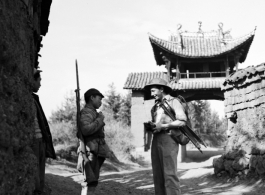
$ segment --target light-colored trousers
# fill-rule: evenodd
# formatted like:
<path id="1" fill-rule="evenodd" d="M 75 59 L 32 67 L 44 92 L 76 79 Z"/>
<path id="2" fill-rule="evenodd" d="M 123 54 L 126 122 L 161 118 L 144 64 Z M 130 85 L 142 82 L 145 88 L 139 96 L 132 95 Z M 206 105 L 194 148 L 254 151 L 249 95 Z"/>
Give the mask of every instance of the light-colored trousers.
<path id="1" fill-rule="evenodd" d="M 153 139 L 151 149 L 151 154 L 153 174 L 153 177 L 155 189 L 155 195 L 180 195 L 181 193 L 179 180 L 177 176 L 177 159 L 179 146 L 168 134 L 163 131 L 159 132 L 161 133 L 155 133 Z"/>

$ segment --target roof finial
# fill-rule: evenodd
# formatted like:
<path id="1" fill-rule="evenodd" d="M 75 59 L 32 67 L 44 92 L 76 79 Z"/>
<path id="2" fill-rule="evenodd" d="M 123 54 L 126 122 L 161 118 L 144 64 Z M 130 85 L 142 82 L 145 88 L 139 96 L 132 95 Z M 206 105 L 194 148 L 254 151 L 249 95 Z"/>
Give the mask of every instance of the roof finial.
<path id="1" fill-rule="evenodd" d="M 181 24 L 177 24 L 177 31 L 181 31 L 179 30 L 183 27 L 182 26 Z"/>
<path id="2" fill-rule="evenodd" d="M 197 34 L 203 36 L 204 36 L 204 34 L 201 28 L 202 24 L 202 22 L 200 20 L 198 23 L 199 26 Z"/>
<path id="3" fill-rule="evenodd" d="M 176 43 L 178 48 L 181 49 L 182 49 L 182 35 L 183 31 L 181 30 L 182 26 L 181 24 L 177 24 L 177 28 L 176 32 L 172 33 L 169 39 L 171 41 Z"/>
<path id="4" fill-rule="evenodd" d="M 221 29 L 222 31 L 223 27 L 223 23 L 221 21 L 218 25 L 220 30 Z"/>
<path id="5" fill-rule="evenodd" d="M 227 40 L 232 39 L 232 36 L 230 35 L 231 29 L 228 30 L 224 32 L 223 29 L 223 24 L 221 21 L 218 25 L 219 27 L 218 32 L 218 36 L 220 40 L 220 41 L 223 46 L 226 45 L 227 41 Z"/>

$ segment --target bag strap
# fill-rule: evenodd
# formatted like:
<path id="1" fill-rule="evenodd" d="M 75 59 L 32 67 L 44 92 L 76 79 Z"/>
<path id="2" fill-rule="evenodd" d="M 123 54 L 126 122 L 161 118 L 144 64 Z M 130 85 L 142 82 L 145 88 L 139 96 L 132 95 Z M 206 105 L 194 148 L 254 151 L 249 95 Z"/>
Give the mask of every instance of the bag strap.
<path id="1" fill-rule="evenodd" d="M 188 124 L 191 125 L 189 124 L 190 122 L 188 111 L 189 109 L 186 101 L 184 97 L 180 95 L 176 97 L 174 97 L 169 103 L 171 104 L 167 104 L 171 107 L 169 109 L 172 114 L 174 114 L 174 116 L 176 116 L 175 111 L 173 107 L 173 100 L 176 99 L 179 101 L 182 106 L 184 110 L 184 112 L 186 115 Z"/>

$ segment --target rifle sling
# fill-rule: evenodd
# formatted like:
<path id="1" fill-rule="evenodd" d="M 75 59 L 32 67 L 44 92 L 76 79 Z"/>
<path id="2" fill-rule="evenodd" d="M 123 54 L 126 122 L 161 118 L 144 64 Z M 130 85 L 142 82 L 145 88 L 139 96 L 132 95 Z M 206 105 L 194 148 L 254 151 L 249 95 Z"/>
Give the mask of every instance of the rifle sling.
<path id="1" fill-rule="evenodd" d="M 189 138 L 196 147 L 200 150 L 200 144 L 201 144 L 205 146 L 205 145 L 202 141 L 195 133 L 194 131 L 193 133 L 193 129 L 192 131 L 187 125 L 184 127 L 180 128 L 181 132 Z M 165 112 L 172 120 L 176 120 L 175 113 L 172 107 L 166 102 L 167 106 L 171 109 L 169 110 L 167 109 L 165 105 L 161 102 L 160 104 L 162 108 Z"/>

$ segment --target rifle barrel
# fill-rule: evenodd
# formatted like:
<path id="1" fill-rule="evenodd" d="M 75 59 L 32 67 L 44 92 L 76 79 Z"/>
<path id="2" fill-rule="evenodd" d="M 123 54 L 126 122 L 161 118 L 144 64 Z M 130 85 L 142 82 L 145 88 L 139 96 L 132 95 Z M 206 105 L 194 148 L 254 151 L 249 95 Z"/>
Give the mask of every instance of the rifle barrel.
<path id="1" fill-rule="evenodd" d="M 76 73 L 77 85 L 77 89 L 75 90 L 76 94 L 76 100 L 77 112 L 76 116 L 77 124 L 77 137 L 79 138 L 80 142 L 80 146 L 82 154 L 84 160 L 87 161 L 88 159 L 86 155 L 86 149 L 83 136 L 80 128 L 80 94 L 79 81 L 78 68 L 77 59 L 76 61 Z"/>
<path id="2" fill-rule="evenodd" d="M 76 72 L 77 86 L 77 90 L 79 91 L 80 90 L 79 87 L 79 79 L 78 68 L 78 64 L 76 59 Z"/>

